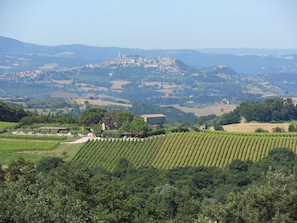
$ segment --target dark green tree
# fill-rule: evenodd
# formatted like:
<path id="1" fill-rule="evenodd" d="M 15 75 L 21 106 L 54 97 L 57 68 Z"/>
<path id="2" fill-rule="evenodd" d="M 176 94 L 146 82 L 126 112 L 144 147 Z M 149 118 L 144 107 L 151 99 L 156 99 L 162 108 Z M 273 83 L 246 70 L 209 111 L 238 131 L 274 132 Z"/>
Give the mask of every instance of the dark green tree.
<path id="1" fill-rule="evenodd" d="M 157 207 L 157 211 L 160 219 L 161 218 L 163 220 L 173 220 L 177 214 L 177 203 L 175 199 L 176 197 L 176 188 L 168 184 L 164 184 L 166 185 L 163 185 L 155 187 L 154 192 L 155 190 L 155 194 L 159 195 L 158 200 Z"/>
<path id="2" fill-rule="evenodd" d="M 35 179 L 36 170 L 34 164 L 30 162 L 28 162 L 22 157 L 21 157 L 17 160 L 12 162 L 5 171 L 6 173 L 7 178 L 9 182 L 14 182 L 23 177 L 25 177 L 28 182 L 34 181 Z"/>
<path id="3" fill-rule="evenodd" d="M 132 122 L 134 116 L 132 116 L 134 115 L 128 112 L 124 111 L 122 112 L 118 112 L 116 115 L 116 127 L 118 128 L 122 128 L 125 122 L 126 124 L 128 121 L 128 123 Z"/>
<path id="4" fill-rule="evenodd" d="M 297 124 L 295 123 L 291 123 L 288 128 L 288 131 L 291 132 L 297 132 Z"/>
<path id="5" fill-rule="evenodd" d="M 80 119 L 80 124 L 87 126 L 91 126 L 95 124 L 99 124 L 102 120 L 106 112 L 106 110 L 101 108 L 90 108 L 86 110 L 85 110 L 81 116 Z"/>
<path id="6" fill-rule="evenodd" d="M 27 111 L 26 111 L 21 108 L 14 106 L 8 104 L 0 100 L 0 121 L 15 122 L 16 122 L 20 121 L 23 117 L 32 115 L 34 113 Z"/>
<path id="7" fill-rule="evenodd" d="M 147 124 L 142 117 L 139 116 L 137 117 L 131 122 L 130 127 L 130 131 L 133 135 L 134 134 L 138 136 L 141 136 L 145 134 L 146 133 L 148 129 Z"/>
<path id="8" fill-rule="evenodd" d="M 273 127 L 273 132 L 284 132 L 285 130 L 283 128 L 279 127 L 275 127 L 274 129 Z"/>
<path id="9" fill-rule="evenodd" d="M 3 169 L 1 163 L 0 165 L 0 186 L 3 182 L 4 184 L 5 178 L 5 171 Z"/>
<path id="10" fill-rule="evenodd" d="M 90 183 L 92 175 L 91 171 L 86 167 L 80 163 L 68 162 L 60 164 L 57 168 L 52 169 L 49 173 L 47 177 L 46 185 L 47 187 L 51 187 L 57 185 L 66 185 L 74 191 L 78 192 L 82 195 L 84 195 L 90 193 Z"/>
<path id="11" fill-rule="evenodd" d="M 236 110 L 233 111 L 228 113 L 223 114 L 219 119 L 219 124 L 221 125 L 225 125 L 230 124 L 239 123 L 241 119 L 239 112 Z"/>
<path id="12" fill-rule="evenodd" d="M 242 193 L 232 193 L 227 196 L 227 201 L 223 203 L 212 206 L 208 206 L 204 208 L 204 215 L 216 221 L 225 223 L 230 222 L 240 222 L 244 223 L 263 222 L 297 222 L 297 203 L 295 202 L 297 198 L 297 191 L 296 180 L 293 175 L 287 176 L 278 172 L 268 172 L 267 177 L 267 182 L 265 185 L 257 186 L 253 186 L 249 188 Z"/>
<path id="13" fill-rule="evenodd" d="M 36 168 L 37 172 L 40 172 L 46 175 L 47 174 L 53 169 L 59 166 L 59 164 L 64 163 L 63 159 L 59 157 L 45 157 L 38 163 Z"/>
<path id="14" fill-rule="evenodd" d="M 107 129 L 112 130 L 116 129 L 116 122 L 117 112 L 113 110 L 114 111 L 109 111 L 105 113 L 103 119 L 102 117 L 102 122 L 106 125 Z"/>

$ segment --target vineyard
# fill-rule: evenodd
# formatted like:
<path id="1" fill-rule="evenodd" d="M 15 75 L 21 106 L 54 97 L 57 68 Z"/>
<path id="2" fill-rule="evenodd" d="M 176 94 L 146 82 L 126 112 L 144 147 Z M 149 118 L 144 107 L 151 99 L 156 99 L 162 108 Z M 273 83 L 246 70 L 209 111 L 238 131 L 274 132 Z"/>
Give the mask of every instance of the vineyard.
<path id="1" fill-rule="evenodd" d="M 297 140 L 297 134 L 287 133 L 233 133 L 214 131 L 200 131 L 202 132 L 182 133 L 175 133 L 144 139 L 135 139 L 131 140 L 117 139 L 105 139 L 88 141 L 78 152 L 72 160 L 82 162 L 91 167 L 101 167 L 110 170 L 114 170 L 118 161 L 122 158 L 127 158 L 134 167 L 147 166 L 151 166 L 162 169 L 168 169 L 176 167 L 191 166 L 215 166 L 225 168 L 231 161 L 235 159 L 256 161 L 266 156 L 271 149 L 276 148 L 289 148 L 296 152 Z"/>

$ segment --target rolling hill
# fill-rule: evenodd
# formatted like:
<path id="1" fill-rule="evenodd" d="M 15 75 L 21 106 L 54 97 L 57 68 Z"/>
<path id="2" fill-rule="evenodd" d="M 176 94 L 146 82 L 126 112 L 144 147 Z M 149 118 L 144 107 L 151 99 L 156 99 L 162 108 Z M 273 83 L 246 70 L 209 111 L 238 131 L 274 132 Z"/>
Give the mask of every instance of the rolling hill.
<path id="1" fill-rule="evenodd" d="M 132 56 L 120 55 L 113 59 L 102 63 L 88 64 L 86 66 L 58 69 L 52 69 L 56 64 L 47 64 L 47 69 L 31 71 L 14 72 L 10 72 L 0 75 L 0 97 L 7 98 L 49 98 L 53 97 L 72 98 L 87 98 L 101 100 L 108 98 L 114 102 L 124 101 L 128 103 L 139 103 L 163 105 L 179 105 L 187 107 L 195 107 L 210 104 L 236 104 L 243 101 L 250 100 L 257 100 L 267 96 L 280 96 L 297 95 L 297 90 L 290 87 L 290 92 L 286 90 L 285 86 L 281 87 L 274 86 L 261 77 L 241 74 L 229 67 L 225 66 L 213 66 L 208 68 L 204 68 L 199 70 L 189 66 L 182 61 L 167 57 L 149 58 L 138 56 Z"/>
<path id="2" fill-rule="evenodd" d="M 258 50 L 244 49 L 235 51 L 231 49 L 209 51 L 205 50 L 201 52 L 197 50 L 151 50 L 129 49 L 110 47 L 96 47 L 81 45 L 41 46 L 4 37 L 0 37 L 0 98 L 51 98 L 56 97 L 65 98 L 105 100 L 108 98 L 112 102 L 138 103 L 179 106 L 196 108 L 206 106 L 210 104 L 237 104 L 243 101 L 252 100 L 261 100 L 266 97 L 276 96 L 281 97 L 293 97 L 297 95 L 297 91 L 295 87 L 297 76 L 296 66 L 297 62 L 296 51 L 292 50 Z"/>
<path id="3" fill-rule="evenodd" d="M 166 50 L 162 49 L 154 50 L 147 50 L 130 48 L 108 47 L 100 47 L 88 46 L 79 44 L 73 45 L 47 46 L 43 46 L 30 43 L 25 43 L 18 40 L 0 36 L 0 73 L 39 69 L 46 64 L 57 63 L 57 68 L 81 66 L 91 63 L 101 63 L 115 58 L 120 52 L 126 55 L 136 55 L 149 58 L 168 57 L 182 61 L 191 66 L 200 69 L 207 67 L 222 65 L 231 67 L 239 73 L 250 74 L 255 74 L 274 73 L 286 71 L 295 72 L 297 71 L 296 63 L 297 59 L 297 49 L 252 49 L 248 48 L 232 49 L 186 49 Z M 19 63 L 21 59 L 26 60 L 26 63 Z"/>

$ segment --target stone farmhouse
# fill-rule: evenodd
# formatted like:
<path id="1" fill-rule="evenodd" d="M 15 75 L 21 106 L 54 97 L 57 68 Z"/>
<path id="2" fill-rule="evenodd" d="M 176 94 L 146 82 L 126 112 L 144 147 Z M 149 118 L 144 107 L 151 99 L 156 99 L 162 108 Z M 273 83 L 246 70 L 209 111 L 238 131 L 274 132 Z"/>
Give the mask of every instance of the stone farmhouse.
<path id="1" fill-rule="evenodd" d="M 149 125 L 159 125 L 161 128 L 165 122 L 165 115 L 161 114 L 144 114 L 146 115 L 141 115 L 141 117 L 145 119 L 143 120 Z"/>

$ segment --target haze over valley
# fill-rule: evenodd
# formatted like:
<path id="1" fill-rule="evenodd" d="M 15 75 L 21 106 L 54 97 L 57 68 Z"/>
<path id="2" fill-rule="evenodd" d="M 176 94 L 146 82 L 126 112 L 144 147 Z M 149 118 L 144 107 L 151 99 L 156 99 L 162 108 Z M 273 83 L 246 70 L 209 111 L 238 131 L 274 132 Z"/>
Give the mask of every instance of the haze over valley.
<path id="1" fill-rule="evenodd" d="M 195 108 L 218 104 L 238 104 L 243 101 L 250 100 L 262 100 L 267 97 L 295 97 L 297 93 L 296 87 L 297 75 L 297 50 L 285 50 L 243 49 L 231 50 L 225 49 L 225 53 L 218 53 L 214 48 L 212 52 L 201 52 L 197 50 L 148 50 L 108 47 L 94 47 L 81 45 L 43 46 L 27 43 L 4 37 L 0 37 L 0 64 L 1 72 L 0 76 L 1 84 L 0 98 L 51 98 L 58 97 L 63 98 L 103 100 L 128 104 L 137 103 L 142 103 L 160 105 L 172 105 L 184 107 Z"/>

